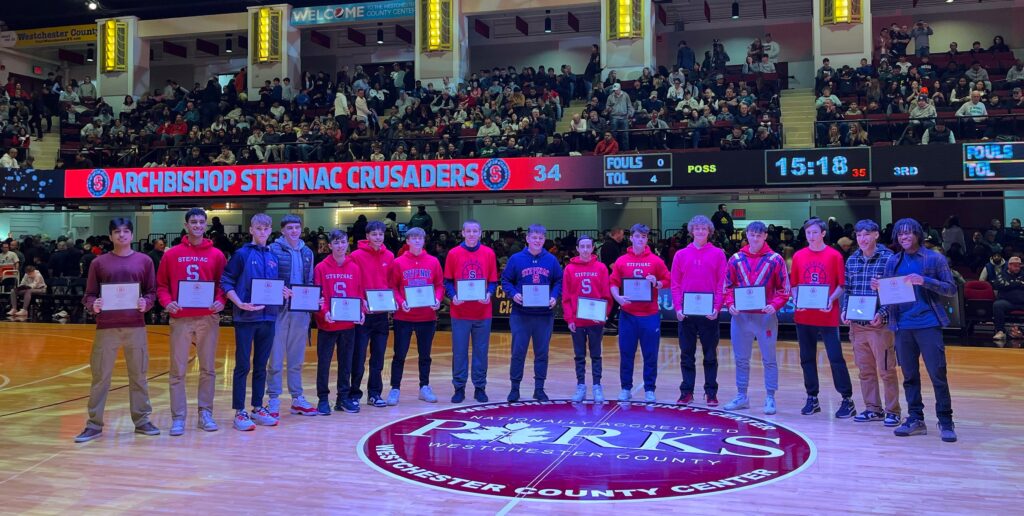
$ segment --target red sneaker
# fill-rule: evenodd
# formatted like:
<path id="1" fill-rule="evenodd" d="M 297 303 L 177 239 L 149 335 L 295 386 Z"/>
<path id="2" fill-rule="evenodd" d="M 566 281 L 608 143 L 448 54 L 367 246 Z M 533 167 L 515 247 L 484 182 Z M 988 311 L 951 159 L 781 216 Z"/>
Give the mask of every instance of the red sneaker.
<path id="1" fill-rule="evenodd" d="M 706 404 L 709 407 L 715 407 L 719 406 L 719 402 L 716 395 L 710 395 L 706 394 L 705 396 Z"/>
<path id="2" fill-rule="evenodd" d="M 677 404 L 684 405 L 688 405 L 692 403 L 694 399 L 692 393 L 683 394 L 677 401 Z"/>

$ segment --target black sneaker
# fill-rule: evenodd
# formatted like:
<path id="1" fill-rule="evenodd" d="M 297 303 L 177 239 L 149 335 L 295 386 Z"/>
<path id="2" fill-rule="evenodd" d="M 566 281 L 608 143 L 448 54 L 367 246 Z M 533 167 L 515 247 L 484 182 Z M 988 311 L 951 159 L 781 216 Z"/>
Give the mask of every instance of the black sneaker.
<path id="1" fill-rule="evenodd" d="M 354 399 L 339 399 L 335 406 L 335 410 L 339 411 L 343 411 L 347 413 L 358 413 L 360 410 L 360 405 L 358 400 Z"/>
<path id="2" fill-rule="evenodd" d="M 953 424 L 943 425 L 945 424 L 940 424 L 940 430 L 941 440 L 944 442 L 956 442 L 958 439 Z"/>
<path id="3" fill-rule="evenodd" d="M 543 388 L 539 388 L 534 391 L 532 398 L 538 401 L 549 401 L 549 397 L 546 394 Z"/>
<path id="4" fill-rule="evenodd" d="M 465 388 L 457 388 L 451 398 L 451 403 L 462 403 L 465 399 Z"/>
<path id="5" fill-rule="evenodd" d="M 869 410 L 865 410 L 857 415 L 853 418 L 855 422 L 869 422 L 882 421 L 884 416 L 880 413 Z"/>
<path id="6" fill-rule="evenodd" d="M 884 418 L 883 425 L 887 427 L 894 427 L 899 426 L 900 422 L 900 415 L 896 413 L 886 413 Z"/>
<path id="7" fill-rule="evenodd" d="M 372 395 L 368 397 L 368 404 L 378 408 L 382 408 L 387 406 L 387 401 L 378 395 Z"/>
<path id="8" fill-rule="evenodd" d="M 927 425 L 922 421 L 914 418 L 908 417 L 901 425 L 894 430 L 894 435 L 902 437 L 922 435 L 927 435 Z"/>
<path id="9" fill-rule="evenodd" d="M 516 402 L 520 400 L 520 393 L 518 388 L 514 388 L 510 390 L 510 391 L 507 397 L 507 402 Z"/>
<path id="10" fill-rule="evenodd" d="M 154 425 L 150 421 L 144 424 L 135 428 L 135 433 L 149 436 L 153 436 L 160 435 L 160 430 Z"/>
<path id="11" fill-rule="evenodd" d="M 317 409 L 317 414 L 323 416 L 327 416 L 331 415 L 331 409 L 330 405 L 329 400 L 325 399 L 318 400 Z"/>
<path id="12" fill-rule="evenodd" d="M 820 405 L 817 397 L 813 396 L 808 396 L 805 405 L 801 410 L 801 415 L 810 415 L 821 411 Z"/>
<path id="13" fill-rule="evenodd" d="M 488 403 L 489 399 L 484 388 L 475 388 L 474 397 L 475 400 L 480 403 Z"/>
<path id="14" fill-rule="evenodd" d="M 87 427 L 79 434 L 75 437 L 74 441 L 77 443 L 82 443 L 90 441 L 97 438 L 101 437 L 102 433 L 102 430 Z"/>
<path id="15" fill-rule="evenodd" d="M 845 419 L 853 417 L 857 414 L 854 401 L 850 398 L 844 398 L 841 403 L 840 408 L 835 412 L 835 417 L 841 419 Z"/>

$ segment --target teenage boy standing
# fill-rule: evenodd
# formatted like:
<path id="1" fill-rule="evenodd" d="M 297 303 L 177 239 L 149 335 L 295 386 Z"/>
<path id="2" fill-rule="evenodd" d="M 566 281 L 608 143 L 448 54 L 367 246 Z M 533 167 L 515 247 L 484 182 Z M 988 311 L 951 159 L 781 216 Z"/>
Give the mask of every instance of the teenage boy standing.
<path id="1" fill-rule="evenodd" d="M 602 372 L 602 342 L 605 321 L 581 319 L 577 317 L 577 299 L 584 298 L 605 300 L 607 304 L 605 316 L 609 314 L 613 305 L 609 285 L 610 281 L 608 269 L 593 253 L 594 247 L 593 237 L 583 234 L 577 240 L 577 248 L 578 256 L 572 258 L 563 273 L 564 284 L 562 300 L 563 316 L 570 330 L 573 344 L 577 386 L 571 401 L 580 402 L 586 397 L 586 354 L 590 352 L 593 383 L 592 392 L 595 403 L 601 403 L 605 400 L 601 384 Z"/>
<path id="2" fill-rule="evenodd" d="M 362 276 L 357 264 L 347 256 L 349 246 L 347 233 L 340 230 L 333 230 L 328 237 L 331 254 L 319 263 L 314 269 L 314 284 L 321 287 L 323 303 L 316 317 L 317 329 L 317 387 L 318 401 L 317 412 L 321 415 L 331 415 L 329 400 L 329 378 L 331 361 L 336 352 L 338 366 L 336 388 L 336 402 L 333 409 L 350 413 L 360 412 L 358 403 L 349 397 L 351 368 L 353 363 L 356 323 L 348 321 L 334 321 L 331 316 L 331 297 L 365 299 L 361 283 Z M 365 311 L 359 324 L 365 320 Z"/>
<path id="3" fill-rule="evenodd" d="M 658 299 L 659 290 L 670 285 L 670 274 L 663 260 L 653 253 L 648 246 L 649 227 L 643 224 L 634 224 L 630 230 L 630 247 L 617 259 L 612 267 L 610 282 L 611 295 L 621 306 L 619 325 L 620 371 L 621 390 L 618 401 L 628 401 L 632 396 L 634 364 L 638 343 L 643 357 L 643 377 L 646 402 L 655 402 L 658 352 L 660 341 L 660 309 Z M 626 279 L 644 280 L 650 284 L 650 301 L 634 301 L 624 295 L 624 283 Z"/>
<path id="4" fill-rule="evenodd" d="M 170 316 L 170 361 L 169 384 L 172 425 L 169 433 L 173 436 L 183 435 L 185 426 L 187 406 L 185 383 L 190 348 L 195 344 L 200 373 L 197 397 L 198 405 L 198 429 L 212 432 L 219 429 L 212 415 L 216 381 L 216 352 L 219 334 L 220 312 L 225 308 L 225 298 L 220 283 L 226 263 L 225 255 L 213 246 L 212 240 L 204 238 L 208 216 L 202 208 L 192 208 L 185 215 L 186 236 L 176 245 L 165 252 L 157 272 L 157 297 Z M 197 282 L 212 282 L 214 286 L 212 305 L 204 308 L 178 306 L 179 290 Z"/>
<path id="5" fill-rule="evenodd" d="M 389 313 L 385 312 L 367 313 L 364 324 L 356 326 L 356 345 L 353 361 L 350 397 L 358 402 L 362 395 L 361 386 L 368 350 L 369 356 L 370 373 L 367 382 L 368 404 L 377 407 L 386 407 L 387 403 L 382 397 L 383 385 L 382 374 L 389 331 Z M 366 227 L 367 239 L 359 241 L 357 250 L 351 253 L 350 259 L 358 265 L 361 273 L 361 284 L 365 290 L 383 290 L 390 289 L 388 282 L 388 272 L 394 261 L 394 256 L 384 245 L 386 225 L 382 222 L 374 220 L 368 223 Z"/>
<path id="6" fill-rule="evenodd" d="M 96 329 L 90 362 L 92 377 L 88 407 L 89 418 L 85 429 L 75 438 L 75 442 L 86 442 L 102 436 L 104 409 L 109 390 L 118 350 L 123 347 L 129 379 L 129 393 L 130 409 L 136 433 L 144 435 L 160 435 L 159 429 L 150 422 L 151 408 L 148 392 L 148 347 L 144 315 L 154 305 L 156 294 L 156 281 L 153 263 L 149 256 L 134 251 L 131 247 L 133 239 L 133 223 L 125 218 L 114 218 L 109 224 L 109 235 L 114 247 L 113 251 L 99 256 L 91 262 L 88 272 L 84 303 L 86 309 L 96 314 Z M 103 311 L 102 284 L 134 283 L 139 285 L 139 297 L 135 308 Z"/>
<path id="7" fill-rule="evenodd" d="M 557 259 L 543 247 L 546 239 L 546 228 L 538 224 L 529 226 L 526 238 L 528 247 L 510 257 L 501 276 L 502 287 L 505 293 L 512 298 L 513 304 L 510 319 L 510 325 L 512 336 L 510 373 L 511 389 L 506 401 L 513 402 L 520 400 L 520 384 L 522 380 L 527 352 L 532 340 L 534 353 L 535 390 L 532 397 L 541 402 L 549 399 L 544 390 L 548 363 L 548 354 L 554 319 L 553 309 L 560 295 L 562 286 L 562 269 Z M 547 285 L 549 289 L 549 298 L 547 306 L 524 306 L 523 288 L 532 285 Z"/>
<path id="8" fill-rule="evenodd" d="M 437 312 L 444 296 L 443 283 L 443 272 L 438 260 L 424 251 L 426 232 L 421 228 L 413 227 L 406 234 L 406 242 L 409 249 L 395 260 L 389 271 L 389 285 L 393 289 L 399 309 L 394 316 L 394 352 L 391 368 L 391 389 L 386 403 L 392 406 L 398 404 L 401 384 L 406 358 L 414 332 L 417 342 L 419 378 L 419 399 L 433 404 L 438 400 L 429 384 L 432 342 L 436 330 Z M 434 286 L 434 303 L 430 306 L 411 308 L 406 298 L 405 288 L 429 286 Z"/>

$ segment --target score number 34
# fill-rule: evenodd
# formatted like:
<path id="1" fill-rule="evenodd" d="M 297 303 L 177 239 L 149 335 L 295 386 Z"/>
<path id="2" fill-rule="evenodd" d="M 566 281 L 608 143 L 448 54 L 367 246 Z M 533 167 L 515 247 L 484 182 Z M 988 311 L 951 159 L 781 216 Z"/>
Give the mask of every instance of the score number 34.
<path id="1" fill-rule="evenodd" d="M 556 182 L 560 181 L 561 177 L 559 168 L 559 164 L 555 164 L 549 169 L 543 165 L 537 165 L 533 168 L 536 173 L 533 179 L 537 182 L 545 182 L 549 180 L 552 180 Z"/>
<path id="2" fill-rule="evenodd" d="M 774 163 L 781 176 L 813 176 L 818 170 L 820 175 L 835 175 L 839 176 L 849 174 L 854 178 L 867 178 L 867 168 L 855 168 L 851 170 L 848 166 L 847 158 L 843 156 L 832 157 L 831 162 L 826 155 L 815 161 L 809 161 L 802 157 L 795 157 L 791 159 L 784 157 Z"/>

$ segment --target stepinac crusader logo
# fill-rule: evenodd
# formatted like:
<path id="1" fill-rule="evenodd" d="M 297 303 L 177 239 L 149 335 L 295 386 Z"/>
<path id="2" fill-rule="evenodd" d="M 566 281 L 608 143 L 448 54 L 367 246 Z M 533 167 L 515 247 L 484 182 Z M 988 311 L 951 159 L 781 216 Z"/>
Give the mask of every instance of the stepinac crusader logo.
<path id="1" fill-rule="evenodd" d="M 508 184 L 510 179 L 511 173 L 510 169 L 504 160 L 499 158 L 492 158 L 484 164 L 482 172 L 484 184 L 491 190 L 503 190 Z"/>
<path id="2" fill-rule="evenodd" d="M 110 179 L 107 173 L 104 169 L 94 169 L 89 175 L 87 179 L 87 189 L 92 196 L 98 198 L 105 196 L 108 192 L 110 187 Z"/>

